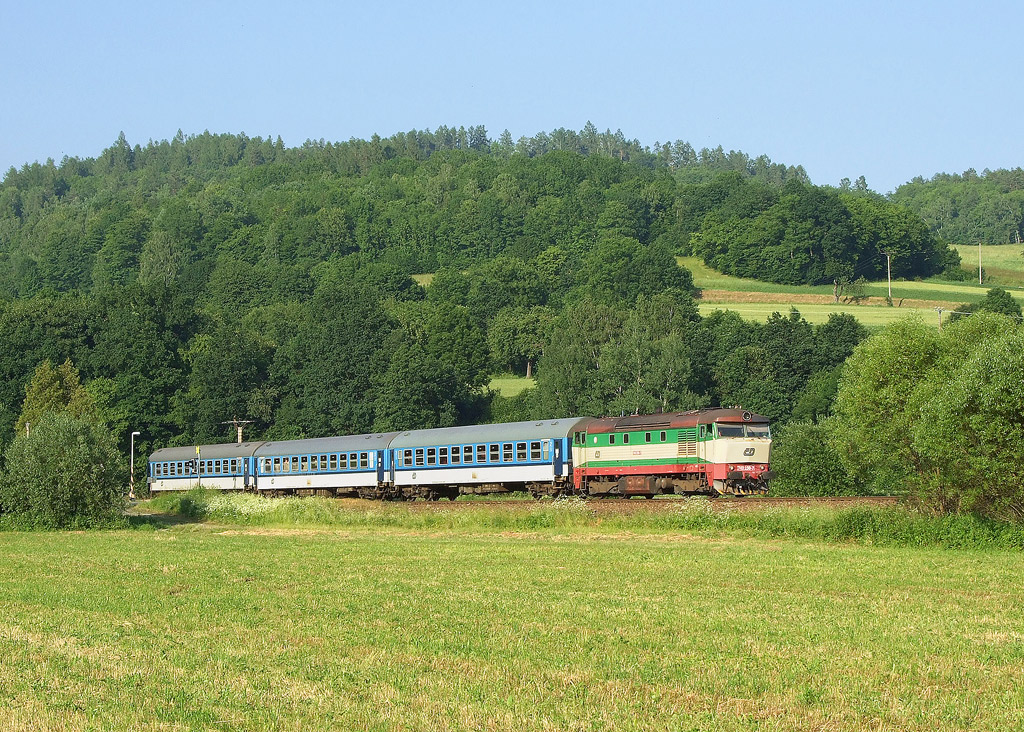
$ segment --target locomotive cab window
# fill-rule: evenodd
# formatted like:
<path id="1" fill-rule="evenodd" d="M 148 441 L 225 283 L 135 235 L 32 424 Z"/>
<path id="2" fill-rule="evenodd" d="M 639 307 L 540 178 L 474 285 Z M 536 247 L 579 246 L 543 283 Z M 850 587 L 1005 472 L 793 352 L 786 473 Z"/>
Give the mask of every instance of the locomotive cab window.
<path id="1" fill-rule="evenodd" d="M 744 426 L 742 425 L 718 423 L 716 426 L 716 430 L 719 437 L 744 437 Z"/>
<path id="2" fill-rule="evenodd" d="M 660 434 L 660 441 L 662 442 L 666 442 L 667 440 L 667 433 L 663 430 Z"/>
<path id="3" fill-rule="evenodd" d="M 616 441 L 615 439 L 616 435 L 612 434 L 608 436 L 608 444 L 610 445 L 614 445 Z"/>
<path id="4" fill-rule="evenodd" d="M 630 440 L 630 434 L 626 433 L 622 435 L 622 440 L 623 444 L 629 444 Z"/>
<path id="5" fill-rule="evenodd" d="M 652 440 L 651 433 L 646 431 L 645 436 L 645 443 L 650 443 Z"/>

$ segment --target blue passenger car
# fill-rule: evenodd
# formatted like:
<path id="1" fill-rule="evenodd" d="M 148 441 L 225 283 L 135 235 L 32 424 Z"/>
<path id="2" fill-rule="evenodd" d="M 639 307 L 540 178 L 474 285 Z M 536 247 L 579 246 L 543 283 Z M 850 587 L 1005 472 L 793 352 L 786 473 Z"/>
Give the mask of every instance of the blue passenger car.
<path id="1" fill-rule="evenodd" d="M 335 495 L 362 495 L 366 497 L 383 497 L 390 470 L 388 444 L 398 433 L 390 433 L 269 442 L 262 443 L 254 453 L 257 479 L 257 490 L 270 492 L 327 491 Z"/>
<path id="2" fill-rule="evenodd" d="M 390 442 L 391 484 L 403 497 L 454 498 L 460 493 L 485 493 L 528 490 L 537 495 L 557 495 L 570 492 L 572 476 L 570 440 L 574 431 L 592 418 L 564 419 L 481 425 L 410 431 L 399 434 Z"/>
<path id="3" fill-rule="evenodd" d="M 151 492 L 178 490 L 188 490 L 195 487 L 201 487 L 217 490 L 251 490 L 256 487 L 254 453 L 263 442 L 242 443 L 166 448 L 155 451 L 149 458 L 148 471 L 148 480 Z"/>

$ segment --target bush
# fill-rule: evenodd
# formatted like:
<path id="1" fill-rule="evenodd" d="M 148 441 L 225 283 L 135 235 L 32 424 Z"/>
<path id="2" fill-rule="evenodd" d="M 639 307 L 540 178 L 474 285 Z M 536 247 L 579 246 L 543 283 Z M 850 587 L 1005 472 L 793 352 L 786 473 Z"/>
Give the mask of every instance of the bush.
<path id="1" fill-rule="evenodd" d="M 121 522 L 124 505 L 121 461 L 111 434 L 99 424 L 63 413 L 47 413 L 32 429 L 30 435 L 18 435 L 5 452 L 5 470 L 0 476 L 0 511 L 8 515 L 8 520 L 19 526 L 54 529 L 108 526 Z"/>
<path id="2" fill-rule="evenodd" d="M 809 422 L 796 422 L 788 425 L 777 434 L 773 442 L 771 460 L 776 476 L 771 483 L 771 493 L 780 496 L 824 496 L 857 495 L 863 492 L 862 488 L 846 468 L 835 446 L 831 431 L 833 420 L 827 420 L 820 424 Z"/>

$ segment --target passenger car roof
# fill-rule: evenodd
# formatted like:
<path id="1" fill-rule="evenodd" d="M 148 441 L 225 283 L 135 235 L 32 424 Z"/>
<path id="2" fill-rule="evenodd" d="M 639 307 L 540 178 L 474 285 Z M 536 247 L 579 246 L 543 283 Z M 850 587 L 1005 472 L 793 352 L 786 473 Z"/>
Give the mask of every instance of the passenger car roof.
<path id="1" fill-rule="evenodd" d="M 391 443 L 391 448 L 418 447 L 422 446 L 535 440 L 568 437 L 594 419 L 590 417 L 541 420 L 408 431 L 400 433 Z"/>
<path id="2" fill-rule="evenodd" d="M 213 459 L 251 457 L 257 448 L 264 444 L 261 440 L 256 442 L 230 443 L 199 446 L 200 453 L 198 457 L 202 459 Z M 189 460 L 197 457 L 197 450 L 196 446 L 185 446 L 164 448 L 157 450 L 150 455 L 149 462 L 155 462 Z"/>
<path id="3" fill-rule="evenodd" d="M 319 438 L 310 438 L 297 440 L 265 442 L 254 452 L 258 456 L 293 455 L 340 452 L 371 451 L 386 449 L 398 432 L 367 434 Z"/>

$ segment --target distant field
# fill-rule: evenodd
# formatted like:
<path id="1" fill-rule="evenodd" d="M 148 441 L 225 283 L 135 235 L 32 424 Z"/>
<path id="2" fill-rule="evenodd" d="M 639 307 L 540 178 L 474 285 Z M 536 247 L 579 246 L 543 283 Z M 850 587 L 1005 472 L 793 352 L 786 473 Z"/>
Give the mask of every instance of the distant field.
<path id="1" fill-rule="evenodd" d="M 800 303 L 785 303 L 781 298 L 777 303 L 739 303 L 735 302 L 719 303 L 699 301 L 699 311 L 705 316 L 717 310 L 728 310 L 737 312 L 741 317 L 748 320 L 765 321 L 775 312 L 787 315 L 791 306 L 797 308 L 803 318 L 809 322 L 818 324 L 827 322 L 831 313 L 851 313 L 864 325 L 870 328 L 881 327 L 900 319 L 916 314 L 928 322 L 938 324 L 938 313 L 931 309 L 921 308 L 842 305 L 827 305 Z M 944 315 L 944 320 L 949 317 Z"/>
<path id="2" fill-rule="evenodd" d="M 186 524 L 155 531 L 3 534 L 0 570 L 0 725 L 5 731 L 166 730 L 612 730 L 1004 730 L 1024 728 L 1021 608 L 1024 555 L 1019 552 L 899 549 L 732 536 L 561 529 L 507 530 L 281 528 Z"/>
<path id="3" fill-rule="evenodd" d="M 709 291 L 700 304 L 701 312 L 705 314 L 717 309 L 734 310 L 750 320 L 764 320 L 776 311 L 786 313 L 794 305 L 810 322 L 825 322 L 831 312 L 850 312 L 868 327 L 879 327 L 916 311 L 928 322 L 938 323 L 937 307 L 952 309 L 958 304 L 981 301 L 992 284 L 938 282 L 934 280 L 920 281 L 895 280 L 892 284 L 893 302 L 900 307 L 889 307 L 878 303 L 887 296 L 888 289 L 885 281 L 869 283 L 864 289 L 872 304 L 833 304 L 832 286 L 780 285 L 724 275 L 709 268 L 697 257 L 677 257 L 678 262 L 692 271 L 696 286 Z M 1024 290 L 1016 289 L 1010 293 L 1024 304 Z M 1020 263 L 1024 273 L 1024 257 Z M 996 250 L 1010 247 L 991 247 Z"/>
<path id="4" fill-rule="evenodd" d="M 983 245 L 981 253 L 981 264 L 986 274 L 996 283 L 1009 287 L 1024 287 L 1024 246 L 1016 245 Z M 979 254 L 977 245 L 953 245 L 961 256 L 962 264 L 965 269 L 976 269 L 978 265 Z"/>
<path id="5" fill-rule="evenodd" d="M 537 384 L 533 378 L 519 377 L 506 374 L 492 378 L 489 384 L 490 388 L 505 397 L 513 397 L 526 390 L 534 387 Z"/>

